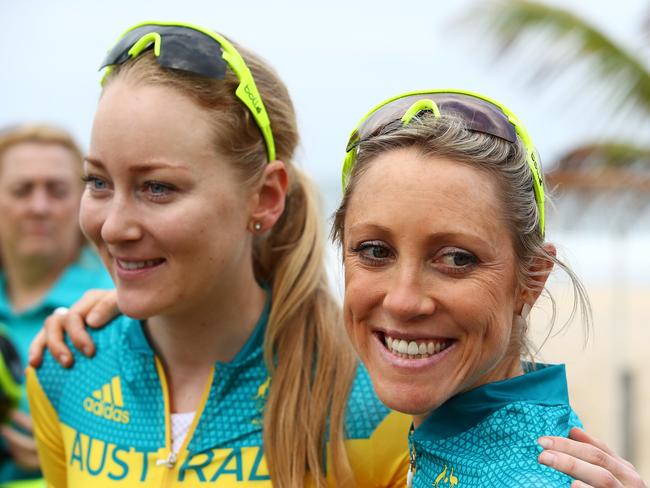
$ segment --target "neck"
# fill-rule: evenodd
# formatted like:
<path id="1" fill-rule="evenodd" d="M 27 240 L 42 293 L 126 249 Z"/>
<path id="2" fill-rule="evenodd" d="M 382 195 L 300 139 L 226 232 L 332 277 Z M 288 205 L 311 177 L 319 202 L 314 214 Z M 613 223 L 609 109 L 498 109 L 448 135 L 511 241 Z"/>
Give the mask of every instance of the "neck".
<path id="1" fill-rule="evenodd" d="M 230 282 L 199 305 L 195 305 L 189 313 L 185 309 L 182 314 L 158 316 L 148 319 L 145 328 L 151 342 L 165 369 L 169 386 L 172 411 L 177 412 L 192 411 L 196 408 L 207 381 L 211 380 L 212 368 L 216 362 L 226 362 L 232 360 L 245 344 L 253 331 L 265 304 L 266 292 L 256 283 L 251 269 L 250 278 L 237 283 Z"/>
<path id="2" fill-rule="evenodd" d="M 472 386 L 461 391 L 457 394 L 461 394 L 487 384 L 517 377 L 524 374 L 519 351 L 515 349 L 506 358 L 486 373 L 483 374 Z M 423 414 L 413 414 L 413 423 L 415 428 L 419 427 L 430 414 L 432 412 L 428 412 Z"/>
<path id="3" fill-rule="evenodd" d="M 40 302 L 51 288 L 64 270 L 74 260 L 74 256 L 66 256 L 65 260 L 58 257 L 10 256 L 6 252 L 2 259 L 6 275 L 7 291 L 13 308 L 17 311 L 22 311 Z"/>

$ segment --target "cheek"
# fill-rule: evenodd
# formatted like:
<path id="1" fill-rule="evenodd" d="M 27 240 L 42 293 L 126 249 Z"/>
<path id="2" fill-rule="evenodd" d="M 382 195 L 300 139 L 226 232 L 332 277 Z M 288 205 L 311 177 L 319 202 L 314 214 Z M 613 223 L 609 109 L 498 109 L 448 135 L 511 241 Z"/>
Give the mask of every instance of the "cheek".
<path id="1" fill-rule="evenodd" d="M 101 210 L 101 206 L 97 204 L 92 200 L 86 197 L 82 197 L 79 209 L 78 221 L 84 235 L 90 240 L 96 243 L 100 239 L 101 228 L 104 218 Z"/>

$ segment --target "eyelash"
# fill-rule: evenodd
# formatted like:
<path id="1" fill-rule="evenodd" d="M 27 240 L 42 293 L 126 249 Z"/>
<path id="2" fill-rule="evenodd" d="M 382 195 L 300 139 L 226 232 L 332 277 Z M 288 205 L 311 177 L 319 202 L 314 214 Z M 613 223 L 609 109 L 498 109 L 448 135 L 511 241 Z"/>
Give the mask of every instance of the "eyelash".
<path id="1" fill-rule="evenodd" d="M 91 183 L 95 183 L 100 181 L 105 183 L 105 181 L 101 178 L 95 175 L 89 174 L 91 175 L 83 175 L 81 178 L 82 182 L 86 183 L 86 187 L 90 187 L 91 190 L 97 191 L 101 191 L 105 189 L 105 188 L 99 189 L 101 188 L 97 188 L 90 186 Z"/>
<path id="2" fill-rule="evenodd" d="M 174 186 L 156 181 L 146 181 L 141 185 L 141 190 L 146 193 L 148 198 L 152 200 L 164 200 L 169 198 L 172 192 L 176 190 Z M 92 186 L 94 184 L 98 182 L 106 183 L 106 181 L 100 177 L 91 174 L 82 176 L 82 181 L 89 187 L 91 191 L 102 191 L 107 188 L 99 188 Z M 155 192 L 151 191 L 153 186 L 158 186 L 163 191 L 159 192 Z"/>
<path id="3" fill-rule="evenodd" d="M 350 249 L 351 252 L 359 256 L 360 259 L 371 265 L 376 266 L 382 265 L 386 260 L 391 258 L 393 253 L 388 246 L 381 242 L 375 241 L 363 242 L 357 246 Z M 438 263 L 438 261 L 446 257 L 450 257 L 454 259 L 458 257 L 466 257 L 470 262 L 466 264 L 458 266 L 448 265 L 443 262 L 439 263 L 445 273 L 457 275 L 464 274 L 470 272 L 479 262 L 478 258 L 470 252 L 461 249 L 453 248 L 448 248 L 450 249 L 441 254 L 435 259 L 434 263 Z M 389 254 L 384 257 L 376 257 L 369 254 L 370 251 L 381 250 Z"/>
<path id="4" fill-rule="evenodd" d="M 470 262 L 471 263 L 460 266 L 453 266 L 443 265 L 445 269 L 448 273 L 455 274 L 462 274 L 467 273 L 473 269 L 479 262 L 478 258 L 470 252 L 463 250 L 455 248 L 451 248 L 450 250 L 443 253 L 438 259 L 446 257 L 450 257 L 455 258 L 460 256 L 464 257 L 469 258 Z"/>
<path id="5" fill-rule="evenodd" d="M 374 250 L 382 250 L 388 253 L 392 254 L 389 248 L 384 244 L 380 242 L 376 241 L 370 241 L 368 242 L 363 242 L 356 247 L 350 249 L 351 252 L 357 255 L 364 261 L 369 264 L 377 266 L 384 262 L 384 260 L 391 256 L 381 258 L 375 257 L 365 253 Z"/>

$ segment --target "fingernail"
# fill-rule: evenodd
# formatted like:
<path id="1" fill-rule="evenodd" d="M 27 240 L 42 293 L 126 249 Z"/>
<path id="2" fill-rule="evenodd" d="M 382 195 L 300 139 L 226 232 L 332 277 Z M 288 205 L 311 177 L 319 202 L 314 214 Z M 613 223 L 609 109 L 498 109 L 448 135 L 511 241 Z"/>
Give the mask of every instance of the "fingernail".
<path id="1" fill-rule="evenodd" d="M 551 449 L 553 445 L 553 441 L 551 439 L 544 437 L 542 437 L 538 439 L 538 443 L 542 448 L 547 449 Z"/>
<path id="2" fill-rule="evenodd" d="M 95 312 L 91 312 L 87 315 L 86 320 L 86 322 L 89 324 L 94 324 L 95 321 L 98 320 L 98 317 L 96 313 Z"/>
<path id="3" fill-rule="evenodd" d="M 86 345 L 84 346 L 83 346 L 82 350 L 84 354 L 84 355 L 89 356 L 92 354 L 92 347 L 87 345 Z"/>
<path id="4" fill-rule="evenodd" d="M 66 354 L 60 354 L 59 356 L 59 360 L 62 362 L 67 363 L 69 360 L 69 356 Z"/>
<path id="5" fill-rule="evenodd" d="M 543 464 L 548 466 L 552 466 L 554 465 L 556 456 L 552 453 L 547 451 L 543 451 L 538 457 L 538 461 Z"/>

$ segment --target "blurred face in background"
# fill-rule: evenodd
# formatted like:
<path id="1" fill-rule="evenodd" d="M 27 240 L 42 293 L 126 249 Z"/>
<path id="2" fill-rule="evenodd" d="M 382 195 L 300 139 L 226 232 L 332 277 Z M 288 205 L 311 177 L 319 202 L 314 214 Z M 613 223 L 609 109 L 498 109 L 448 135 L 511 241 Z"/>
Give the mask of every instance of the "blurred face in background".
<path id="1" fill-rule="evenodd" d="M 78 223 L 78 217 L 80 198 L 83 187 L 80 178 L 80 164 L 70 150 L 60 144 L 33 142 L 22 142 L 8 148 L 0 159 L 0 241 L 3 260 L 22 259 L 28 258 L 48 261 L 67 260 L 77 251 L 81 238 Z"/>

